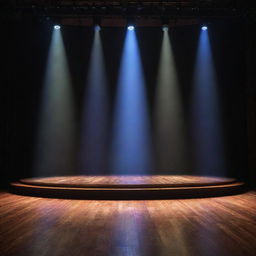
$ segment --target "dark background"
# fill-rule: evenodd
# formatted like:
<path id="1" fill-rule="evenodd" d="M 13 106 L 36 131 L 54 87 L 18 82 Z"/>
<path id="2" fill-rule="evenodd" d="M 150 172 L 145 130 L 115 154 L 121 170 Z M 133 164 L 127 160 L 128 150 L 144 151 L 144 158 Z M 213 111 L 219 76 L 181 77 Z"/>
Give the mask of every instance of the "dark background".
<path id="1" fill-rule="evenodd" d="M 52 23 L 25 22 L 1 24 L 1 56 L 2 60 L 1 93 L 2 106 L 1 145 L 1 187 L 6 187 L 9 182 L 24 177 L 33 177 L 33 172 L 32 168 L 33 164 L 37 124 L 39 117 L 40 101 L 45 69 L 52 31 Z M 209 35 L 217 74 L 225 137 L 226 152 L 228 167 L 228 176 L 236 177 L 252 184 L 253 171 L 248 166 L 248 141 L 248 112 L 252 107 L 248 106 L 248 77 L 252 77 L 253 71 L 249 70 L 252 60 L 248 58 L 253 38 L 248 37 L 248 29 L 244 24 L 238 23 L 229 24 L 221 23 L 209 25 Z M 77 119 L 78 124 L 81 114 L 86 76 L 88 67 L 93 36 L 93 29 L 86 27 L 62 26 L 62 33 L 64 41 L 76 99 Z M 170 33 L 181 86 L 182 98 L 186 116 L 189 111 L 189 99 L 192 87 L 192 80 L 200 27 L 195 25 L 172 28 Z M 150 113 L 153 114 L 155 88 L 162 36 L 161 28 L 135 28 L 141 53 L 146 82 Z M 113 111 L 119 67 L 125 33 L 125 28 L 103 28 L 101 32 L 112 110 Z"/>

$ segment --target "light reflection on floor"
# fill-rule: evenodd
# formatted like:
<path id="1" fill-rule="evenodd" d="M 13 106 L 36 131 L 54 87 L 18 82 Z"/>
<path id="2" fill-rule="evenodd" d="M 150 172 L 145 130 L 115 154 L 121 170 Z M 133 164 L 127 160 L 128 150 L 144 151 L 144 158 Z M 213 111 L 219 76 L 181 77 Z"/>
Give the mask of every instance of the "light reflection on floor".
<path id="1" fill-rule="evenodd" d="M 256 248 L 256 203 L 256 193 L 251 192 L 241 195 L 215 198 L 199 199 L 173 200 L 139 201 L 100 201 L 47 199 L 17 196 L 6 193 L 0 194 L 0 255 L 115 255 L 210 255 L 252 255 Z"/>

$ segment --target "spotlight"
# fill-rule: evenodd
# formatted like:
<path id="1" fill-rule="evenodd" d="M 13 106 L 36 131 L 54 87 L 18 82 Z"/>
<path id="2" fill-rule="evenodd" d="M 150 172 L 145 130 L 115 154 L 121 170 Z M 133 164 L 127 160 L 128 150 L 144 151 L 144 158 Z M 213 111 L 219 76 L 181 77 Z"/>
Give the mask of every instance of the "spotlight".
<path id="1" fill-rule="evenodd" d="M 95 16 L 94 15 L 93 20 L 94 31 L 97 32 L 101 30 L 101 25 L 100 27 L 101 23 L 101 17 L 97 16 Z"/>
<path id="2" fill-rule="evenodd" d="M 100 25 L 95 25 L 94 28 L 95 31 L 100 31 L 101 29 Z"/>
<path id="3" fill-rule="evenodd" d="M 165 23 L 162 27 L 162 29 L 164 32 L 168 32 L 169 26 L 166 24 Z"/>
<path id="4" fill-rule="evenodd" d="M 128 28 L 128 30 L 134 30 L 134 26 L 133 25 L 129 25 Z"/>
<path id="5" fill-rule="evenodd" d="M 206 31 L 208 29 L 207 26 L 203 26 L 200 28 L 204 31 Z"/>
<path id="6" fill-rule="evenodd" d="M 61 28 L 60 25 L 54 25 L 54 29 L 58 30 L 59 29 Z"/>

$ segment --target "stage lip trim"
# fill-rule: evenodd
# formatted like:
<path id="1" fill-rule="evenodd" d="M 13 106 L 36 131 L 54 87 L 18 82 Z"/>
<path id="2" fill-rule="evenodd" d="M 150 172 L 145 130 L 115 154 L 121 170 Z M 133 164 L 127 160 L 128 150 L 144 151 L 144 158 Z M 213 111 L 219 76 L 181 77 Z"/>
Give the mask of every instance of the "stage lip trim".
<path id="1" fill-rule="evenodd" d="M 62 176 L 58 177 L 47 178 L 39 178 L 21 179 L 19 183 L 30 185 L 42 186 L 57 187 L 87 188 L 144 188 L 162 188 L 185 187 L 211 186 L 218 185 L 222 185 L 231 184 L 237 181 L 233 178 L 229 178 L 211 177 L 203 176 L 171 175 L 117 175 L 111 176 Z M 119 181 L 110 182 L 106 183 L 102 182 L 97 182 L 91 183 L 90 179 L 96 179 L 100 177 L 104 177 L 105 180 L 118 179 L 119 177 Z M 75 184 L 73 180 L 72 183 L 60 181 L 63 180 L 68 180 L 74 178 L 78 181 L 79 177 L 84 178 L 85 182 L 76 182 Z M 179 179 L 183 179 L 182 182 L 178 182 L 174 183 L 167 180 L 170 179 Z M 184 181 L 184 177 L 186 179 L 198 179 L 194 182 L 190 181 L 191 182 Z M 163 177 L 168 182 L 156 182 Z M 144 177 L 144 182 L 140 182 L 137 180 L 143 180 Z M 137 183 L 131 183 L 133 179 Z M 89 183 L 85 183 L 87 179 Z M 207 179 L 209 181 L 202 181 Z M 148 179 L 150 182 L 146 183 Z"/>
<path id="2" fill-rule="evenodd" d="M 227 179 L 219 183 L 205 184 L 207 183 L 199 184 L 192 183 L 182 184 L 118 184 L 100 184 L 103 186 L 97 186 L 97 184 L 90 184 L 90 186 L 85 185 L 81 186 L 74 186 L 71 184 L 65 184 L 69 186 L 63 186 L 63 184 L 58 184 L 53 186 L 49 184 L 44 185 L 40 184 L 32 184 L 34 179 L 23 179 L 18 182 L 14 182 L 10 184 L 10 192 L 21 195 L 30 196 L 52 198 L 98 200 L 146 200 L 169 199 L 178 199 L 212 197 L 233 195 L 242 193 L 247 191 L 245 184 L 234 179 Z M 30 180 L 31 184 L 27 184 Z"/>

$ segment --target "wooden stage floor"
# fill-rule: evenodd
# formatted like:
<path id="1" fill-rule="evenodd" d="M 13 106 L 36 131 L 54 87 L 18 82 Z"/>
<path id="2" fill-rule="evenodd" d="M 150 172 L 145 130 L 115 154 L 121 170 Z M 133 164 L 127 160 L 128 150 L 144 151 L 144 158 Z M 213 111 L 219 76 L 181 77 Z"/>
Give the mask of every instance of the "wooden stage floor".
<path id="1" fill-rule="evenodd" d="M 17 194 L 45 197 L 84 199 L 127 199 L 131 200 L 136 199 L 152 199 L 175 198 L 187 198 L 228 195 L 239 193 L 244 190 L 244 184 L 235 180 L 235 179 L 219 177 L 192 176 L 180 175 L 155 175 L 125 176 L 76 176 L 54 177 L 37 178 L 23 179 L 17 182 L 11 184 L 11 191 Z"/>
<path id="2" fill-rule="evenodd" d="M 234 196 L 194 199 L 170 200 L 124 201 L 78 200 L 54 199 L 22 196 L 5 193 L 0 193 L 0 255 L 7 256 L 109 256 L 231 256 L 254 256 L 256 251 L 256 192 L 251 192 Z"/>

